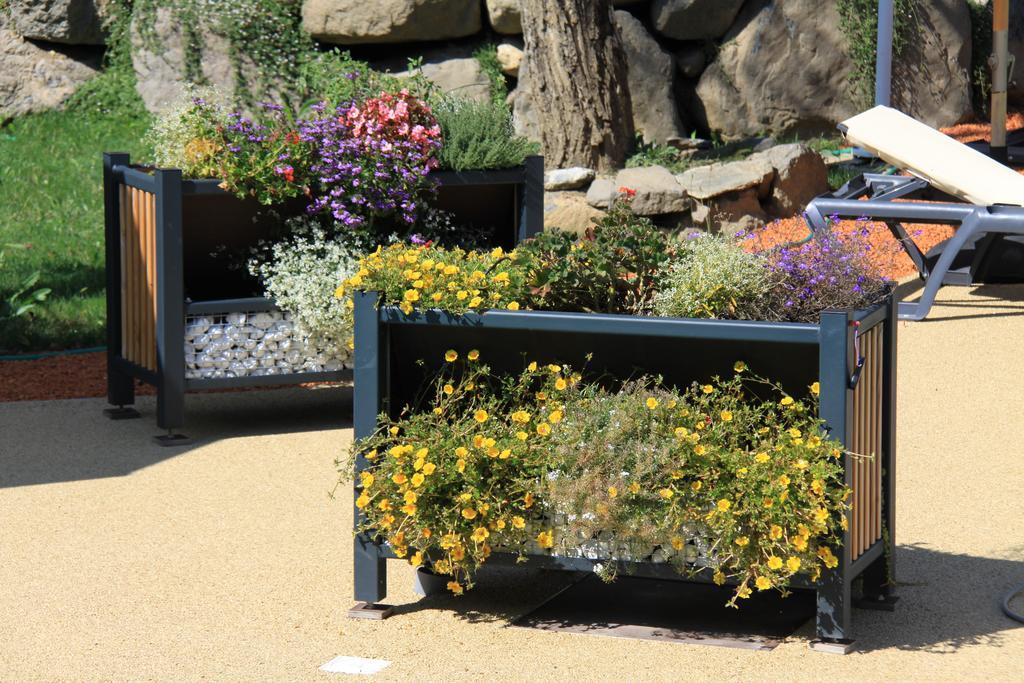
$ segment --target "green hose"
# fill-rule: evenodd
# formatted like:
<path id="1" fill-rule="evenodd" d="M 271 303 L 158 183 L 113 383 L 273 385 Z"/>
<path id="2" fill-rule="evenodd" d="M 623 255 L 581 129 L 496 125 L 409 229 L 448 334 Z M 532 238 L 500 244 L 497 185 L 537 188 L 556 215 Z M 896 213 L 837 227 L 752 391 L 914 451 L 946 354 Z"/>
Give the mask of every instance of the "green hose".
<path id="1" fill-rule="evenodd" d="M 101 352 L 106 350 L 105 346 L 44 352 L 14 355 L 0 355 L 0 361 L 30 361 L 53 357 L 68 355 L 76 355 L 90 353 Z"/>

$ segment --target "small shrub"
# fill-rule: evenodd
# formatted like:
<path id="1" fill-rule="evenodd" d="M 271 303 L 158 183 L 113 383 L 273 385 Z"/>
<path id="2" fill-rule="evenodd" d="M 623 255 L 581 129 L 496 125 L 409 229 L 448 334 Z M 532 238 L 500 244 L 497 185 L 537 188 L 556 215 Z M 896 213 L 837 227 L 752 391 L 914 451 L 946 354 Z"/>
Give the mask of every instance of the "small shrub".
<path id="1" fill-rule="evenodd" d="M 189 87 L 174 103 L 156 117 L 146 136 L 146 142 L 152 149 L 153 164 L 159 167 L 181 169 L 185 177 L 200 178 L 218 177 L 221 173 L 219 157 L 224 152 L 221 129 L 228 125 L 228 117 L 216 92 L 211 89 L 201 89 Z"/>
<path id="2" fill-rule="evenodd" d="M 532 266 L 535 304 L 539 308 L 567 311 L 644 314 L 649 312 L 664 267 L 670 256 L 668 239 L 649 219 L 634 215 L 627 199 L 618 201 L 581 237 L 560 231 L 546 231 L 523 243 L 519 250 Z"/>
<path id="3" fill-rule="evenodd" d="M 512 122 L 511 112 L 503 102 L 475 102 L 451 96 L 443 96 L 433 100 L 433 111 L 441 130 L 442 145 L 438 156 L 441 168 L 453 170 L 510 168 L 522 164 L 526 157 L 539 152 L 539 146 L 516 134 Z"/>
<path id="4" fill-rule="evenodd" d="M 491 85 L 490 90 L 492 100 L 498 103 L 504 104 L 508 94 L 508 86 L 497 55 L 497 48 L 493 43 L 482 46 L 475 51 L 473 56 L 479 63 L 483 72 L 489 78 Z"/>
<path id="5" fill-rule="evenodd" d="M 416 62 L 410 62 L 410 69 L 413 73 L 411 77 L 402 78 L 374 70 L 365 62 L 352 58 L 349 52 L 334 48 L 325 52 L 313 53 L 300 65 L 298 89 L 308 98 L 303 107 L 308 112 L 311 106 L 322 103 L 329 109 L 361 102 L 371 97 L 376 97 L 385 92 L 397 93 L 404 88 L 419 99 L 427 99 L 434 87 L 428 80 L 415 70 Z"/>
<path id="6" fill-rule="evenodd" d="M 325 348 L 331 345 L 350 344 L 353 332 L 352 305 L 351 299 L 335 297 L 334 291 L 338 283 L 351 277 L 357 270 L 358 254 L 341 239 L 331 237 L 312 217 L 298 217 L 286 221 L 285 227 L 291 232 L 291 236 L 274 243 L 265 255 L 250 260 L 249 267 L 251 273 L 260 279 L 265 289 L 265 295 L 273 299 L 280 308 L 292 312 L 296 326 L 319 346 Z"/>
<path id="7" fill-rule="evenodd" d="M 755 318 L 758 302 L 768 295 L 772 285 L 767 261 L 762 255 L 746 252 L 732 239 L 722 236 L 700 235 L 684 242 L 663 280 L 663 284 L 654 301 L 655 311 L 660 315 L 672 317 L 719 318 Z"/>

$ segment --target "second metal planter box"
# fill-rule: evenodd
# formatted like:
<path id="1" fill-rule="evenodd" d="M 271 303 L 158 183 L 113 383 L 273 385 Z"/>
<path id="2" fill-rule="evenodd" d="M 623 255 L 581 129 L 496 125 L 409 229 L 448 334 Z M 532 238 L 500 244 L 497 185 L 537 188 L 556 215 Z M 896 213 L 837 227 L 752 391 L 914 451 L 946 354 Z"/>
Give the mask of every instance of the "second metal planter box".
<path id="1" fill-rule="evenodd" d="M 893 298 L 863 311 L 825 311 L 816 324 L 680 319 L 615 315 L 523 311 L 494 311 L 456 316 L 440 311 L 415 311 L 407 316 L 394 307 L 378 307 L 376 293 L 356 294 L 355 325 L 355 437 L 371 436 L 383 411 L 396 417 L 440 367 L 445 349 L 479 349 L 483 360 L 498 373 L 521 371 L 524 357 L 541 362 L 566 363 L 622 379 L 643 374 L 662 376 L 666 384 L 682 387 L 715 375 L 728 376 L 736 360 L 743 360 L 756 372 L 779 382 L 791 395 L 804 395 L 812 382 L 820 381 L 820 414 L 832 436 L 854 453 L 874 454 L 874 458 L 843 457 L 846 484 L 853 490 L 839 565 L 812 584 L 795 576 L 794 586 L 814 589 L 818 595 L 817 634 L 821 640 L 844 644 L 850 637 L 854 579 L 862 579 L 861 605 L 875 608 L 891 606 L 892 546 L 894 534 L 894 500 L 896 361 L 896 310 Z M 364 533 L 355 538 L 355 599 L 368 604 L 380 603 L 387 593 L 384 563 L 391 551 Z M 591 560 L 538 555 L 530 560 L 556 568 L 590 570 Z M 623 569 L 643 575 L 683 579 L 671 567 L 648 563 L 633 563 Z"/>

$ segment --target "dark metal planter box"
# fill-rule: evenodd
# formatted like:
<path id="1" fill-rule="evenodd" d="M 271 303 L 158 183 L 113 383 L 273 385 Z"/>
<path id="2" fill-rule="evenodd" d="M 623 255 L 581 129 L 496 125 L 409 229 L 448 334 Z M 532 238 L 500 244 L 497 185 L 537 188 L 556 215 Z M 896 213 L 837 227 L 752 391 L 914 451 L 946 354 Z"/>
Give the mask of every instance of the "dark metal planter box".
<path id="1" fill-rule="evenodd" d="M 157 387 L 157 424 L 170 432 L 184 424 L 184 392 L 204 389 L 344 380 L 352 376 L 349 370 L 212 378 L 186 377 L 184 342 L 187 316 L 269 312 L 278 315 L 272 300 L 252 295 L 258 285 L 246 275 L 228 271 L 215 255 L 218 249 L 244 249 L 271 235 L 276 223 L 255 200 L 241 200 L 220 188 L 217 180 L 184 180 L 179 170 L 156 170 L 151 173 L 132 166 L 128 154 L 108 153 L 104 155 L 104 180 L 107 312 L 108 401 L 119 408 L 106 411 L 111 417 L 135 417 L 138 413 L 125 407 L 134 403 L 134 381 L 138 379 Z M 474 225 L 494 225 L 496 246 L 508 248 L 543 229 L 543 157 L 529 157 L 522 167 L 490 171 L 440 172 L 433 174 L 439 186 L 436 204 Z M 162 444 L 184 443 L 184 438 L 163 438 Z"/>
<path id="2" fill-rule="evenodd" d="M 479 349 L 484 360 L 497 372 L 520 372 L 523 359 L 562 363 L 623 379 L 641 374 L 661 375 L 666 383 L 682 387 L 715 375 L 728 376 L 736 360 L 744 360 L 754 371 L 778 381 L 792 395 L 805 395 L 811 382 L 820 381 L 820 413 L 830 433 L 854 453 L 877 455 L 871 459 L 843 456 L 846 484 L 853 489 L 838 567 L 811 584 L 799 574 L 792 585 L 818 591 L 817 634 L 824 641 L 849 641 L 854 579 L 862 579 L 858 606 L 888 608 L 894 600 L 891 593 L 894 498 L 896 362 L 896 304 L 893 298 L 866 310 L 823 312 L 817 324 L 680 319 L 596 314 L 520 311 L 493 311 L 455 316 L 439 311 L 415 311 L 407 316 L 394 307 L 377 307 L 377 293 L 357 293 L 355 303 L 355 437 L 364 438 L 375 432 L 379 413 L 397 414 L 441 365 L 445 349 Z M 386 596 L 385 558 L 392 557 L 388 548 L 366 535 L 356 535 L 354 564 L 356 600 L 373 605 Z M 675 570 L 663 564 L 622 562 L 622 569 L 644 576 L 683 579 Z M 550 568 L 592 570 L 591 560 L 535 555 L 530 561 Z M 697 580 L 711 580 L 707 572 Z M 360 459 L 358 469 L 369 465 Z"/>

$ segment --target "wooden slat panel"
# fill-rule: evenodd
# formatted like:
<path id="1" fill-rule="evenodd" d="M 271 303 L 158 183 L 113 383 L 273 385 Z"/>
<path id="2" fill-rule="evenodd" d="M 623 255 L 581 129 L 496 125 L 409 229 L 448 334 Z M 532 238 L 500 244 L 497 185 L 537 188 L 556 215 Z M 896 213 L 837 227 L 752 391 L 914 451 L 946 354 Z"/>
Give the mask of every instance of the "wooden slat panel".
<path id="1" fill-rule="evenodd" d="M 138 362 L 137 351 L 138 314 L 137 299 L 138 232 L 137 227 L 138 197 L 136 188 L 129 188 L 130 204 L 128 228 L 129 228 L 129 248 L 128 252 L 129 270 L 128 308 L 129 312 L 128 319 L 128 353 L 126 357 L 133 362 Z"/>
<path id="2" fill-rule="evenodd" d="M 121 357 L 127 357 L 127 332 L 128 328 L 127 319 L 127 292 L 128 288 L 127 259 L 128 248 L 127 243 L 129 202 L 128 201 L 128 187 L 122 184 L 119 188 L 120 250 L 121 326 L 121 344 L 120 353 Z"/>
<path id="3" fill-rule="evenodd" d="M 882 537 L 882 495 L 881 487 L 883 463 L 882 440 L 882 432 L 883 366 L 884 362 L 883 345 L 884 323 L 876 328 L 877 332 L 875 336 L 875 353 L 876 361 L 874 365 L 875 390 L 874 394 L 876 405 L 874 428 L 874 436 L 876 457 L 874 482 L 875 502 L 875 510 L 873 530 L 873 536 L 876 540 Z"/>
<path id="4" fill-rule="evenodd" d="M 146 345 L 145 349 L 146 365 L 150 370 L 156 371 L 156 337 L 155 333 L 156 321 L 156 281 L 155 272 L 156 258 L 155 254 L 156 248 L 155 224 L 156 220 L 155 205 L 155 196 L 151 193 L 145 193 L 146 217 L 146 241 L 147 247 L 145 251 L 146 295 Z"/>
<path id="5" fill-rule="evenodd" d="M 861 350 L 866 360 L 859 383 L 853 393 L 853 420 L 850 437 L 850 451 L 864 457 L 854 457 L 851 464 L 853 492 L 850 536 L 851 546 L 851 558 L 855 560 L 881 538 L 882 413 L 883 323 L 862 334 L 860 341 Z"/>

